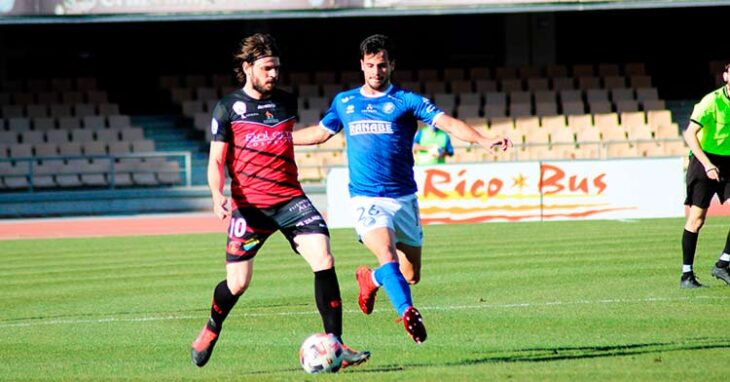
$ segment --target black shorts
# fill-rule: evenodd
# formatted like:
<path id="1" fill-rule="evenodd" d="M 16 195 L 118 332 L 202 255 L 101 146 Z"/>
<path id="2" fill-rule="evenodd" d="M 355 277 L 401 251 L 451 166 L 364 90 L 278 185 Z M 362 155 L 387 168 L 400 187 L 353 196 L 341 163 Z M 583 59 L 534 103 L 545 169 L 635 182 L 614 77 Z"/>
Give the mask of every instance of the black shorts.
<path id="1" fill-rule="evenodd" d="M 722 204 L 730 197 L 730 183 L 727 182 L 730 177 L 730 156 L 723 156 L 706 153 L 711 162 L 719 169 L 720 177 L 720 182 L 708 178 L 704 166 L 692 155 L 690 158 L 686 176 L 687 194 L 685 205 L 692 206 L 696 206 L 705 209 L 709 208 L 712 198 L 716 194 Z"/>
<path id="2" fill-rule="evenodd" d="M 280 230 L 289 242 L 293 250 L 298 253 L 294 239 L 299 234 L 323 234 L 329 237 L 329 232 L 325 220 L 306 196 L 299 196 L 271 208 L 242 207 L 233 211 L 229 225 L 226 255 L 227 262 L 238 262 L 252 259 L 270 235 Z"/>

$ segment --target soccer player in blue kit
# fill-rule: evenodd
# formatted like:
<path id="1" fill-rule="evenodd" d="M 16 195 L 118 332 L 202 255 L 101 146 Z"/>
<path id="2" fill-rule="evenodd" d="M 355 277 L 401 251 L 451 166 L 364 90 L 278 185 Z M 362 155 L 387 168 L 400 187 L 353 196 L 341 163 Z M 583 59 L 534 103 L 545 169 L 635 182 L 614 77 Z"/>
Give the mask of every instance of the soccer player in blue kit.
<path id="1" fill-rule="evenodd" d="M 365 81 L 362 87 L 338 93 L 318 126 L 312 126 L 293 132 L 294 145 L 309 145 L 324 142 L 340 131 L 344 131 L 349 165 L 351 207 L 355 217 L 355 228 L 360 240 L 377 258 L 380 266 L 373 271 L 363 265 L 356 270 L 356 277 L 360 288 L 359 306 L 366 315 L 372 312 L 377 291 L 381 286 L 402 319 L 406 330 L 418 345 L 427 339 L 427 333 L 420 313 L 413 305 L 409 284 L 417 284 L 420 279 L 423 234 L 420 222 L 413 168 L 414 160 L 412 149 L 418 120 L 443 130 L 464 141 L 478 144 L 489 150 L 505 150 L 512 145 L 508 138 L 487 138 L 461 120 L 448 116 L 426 98 L 391 84 L 391 75 L 395 67 L 393 48 L 389 37 L 377 34 L 366 38 L 360 45 L 360 62 Z"/>

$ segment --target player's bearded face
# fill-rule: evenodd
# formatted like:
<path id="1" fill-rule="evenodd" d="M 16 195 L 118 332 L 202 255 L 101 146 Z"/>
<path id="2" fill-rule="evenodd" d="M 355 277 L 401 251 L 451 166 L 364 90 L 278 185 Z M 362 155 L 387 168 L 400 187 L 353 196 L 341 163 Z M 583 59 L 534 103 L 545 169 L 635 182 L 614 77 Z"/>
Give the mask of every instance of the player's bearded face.
<path id="1" fill-rule="evenodd" d="M 380 91 L 385 89 L 390 83 L 391 74 L 394 68 L 394 64 L 390 61 L 386 52 L 382 51 L 374 54 L 366 54 L 361 60 L 361 68 L 364 74 L 365 84 L 372 89 Z"/>
<path id="2" fill-rule="evenodd" d="M 274 89 L 278 81 L 280 62 L 278 57 L 266 57 L 255 61 L 251 70 L 251 80 L 253 89 L 262 94 L 270 94 Z"/>

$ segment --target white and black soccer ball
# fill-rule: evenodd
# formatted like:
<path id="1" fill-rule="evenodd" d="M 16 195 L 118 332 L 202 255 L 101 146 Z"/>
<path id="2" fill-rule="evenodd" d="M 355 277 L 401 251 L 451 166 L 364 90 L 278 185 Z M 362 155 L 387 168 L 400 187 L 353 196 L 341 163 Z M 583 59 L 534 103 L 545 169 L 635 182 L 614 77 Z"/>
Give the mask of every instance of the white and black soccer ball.
<path id="1" fill-rule="evenodd" d="M 305 339 L 300 348 L 299 356 L 301 366 L 307 373 L 312 374 L 332 372 L 336 372 L 340 369 L 343 359 L 343 349 L 341 344 L 334 335 L 325 333 L 316 333 Z"/>

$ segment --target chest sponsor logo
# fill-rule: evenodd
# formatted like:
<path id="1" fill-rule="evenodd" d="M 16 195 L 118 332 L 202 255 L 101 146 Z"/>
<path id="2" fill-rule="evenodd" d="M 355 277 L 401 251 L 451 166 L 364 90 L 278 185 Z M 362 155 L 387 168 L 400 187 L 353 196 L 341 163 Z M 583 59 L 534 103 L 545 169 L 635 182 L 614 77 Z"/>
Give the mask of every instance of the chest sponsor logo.
<path id="1" fill-rule="evenodd" d="M 391 122 L 383 121 L 370 121 L 367 120 L 363 121 L 356 121 L 348 123 L 349 131 L 351 136 L 357 135 L 370 134 L 393 134 L 392 126 Z"/>
<path id="2" fill-rule="evenodd" d="M 250 133 L 245 135 L 244 139 L 247 147 L 261 147 L 269 145 L 273 145 L 281 143 L 292 144 L 292 137 L 291 132 L 285 131 L 262 131 L 264 132 Z"/>

